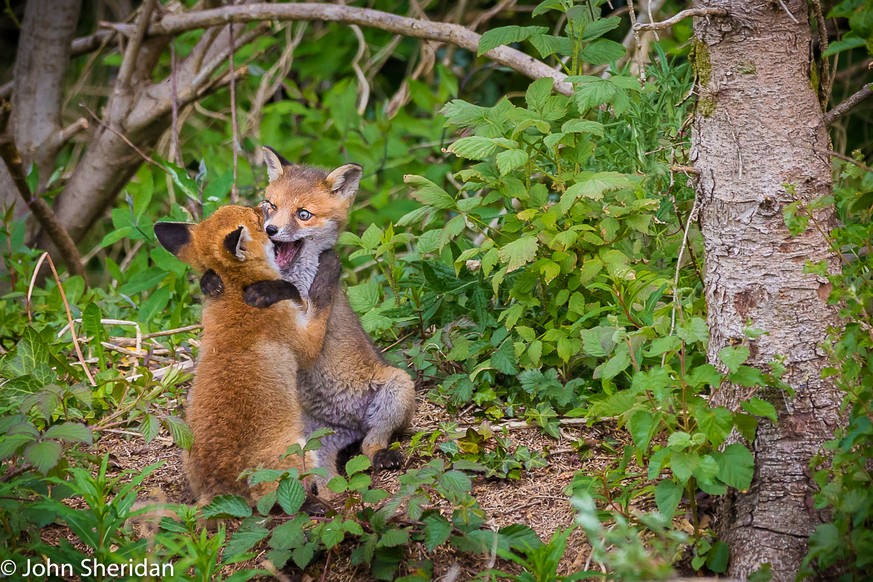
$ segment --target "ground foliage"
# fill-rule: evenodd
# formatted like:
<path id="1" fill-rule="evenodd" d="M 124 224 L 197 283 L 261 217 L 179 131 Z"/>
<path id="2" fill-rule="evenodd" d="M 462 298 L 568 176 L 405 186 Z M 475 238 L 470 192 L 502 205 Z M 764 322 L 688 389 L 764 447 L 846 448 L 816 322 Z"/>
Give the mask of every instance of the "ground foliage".
<path id="1" fill-rule="evenodd" d="M 542 452 L 518 445 L 492 424 L 520 419 L 559 439 L 563 419 L 616 420 L 632 439 L 601 474 L 578 473 L 568 488 L 596 561 L 621 580 L 664 578 L 678 559 L 695 570 L 726 572 L 729 548 L 715 538 L 697 501 L 750 486 L 755 463 L 748 446 L 760 421 L 776 422 L 775 407 L 754 391 L 765 386 L 785 389 L 779 360 L 764 371 L 745 365 L 749 349 L 738 345 L 720 351 L 721 369 L 706 363 L 707 331 L 699 267 L 702 258 L 688 166 L 692 73 L 686 60 L 688 27 L 655 45 L 644 83 L 625 64 L 602 76 L 603 67 L 623 60 L 627 18 L 600 15 L 603 3 L 548 0 L 526 15 L 494 27 L 483 36 L 480 53 L 509 42 L 563 65 L 574 88 L 571 97 L 553 91 L 551 79 L 528 82 L 487 72 L 490 83 L 475 82 L 474 55 L 446 51 L 427 77 L 406 80 L 409 102 L 389 113 L 387 103 L 418 56 L 417 43 L 403 39 L 370 81 L 376 98 L 359 113 L 359 87 L 349 66 L 359 48 L 344 28 L 331 25 L 304 32 L 300 23 L 240 50 L 252 73 L 237 88 L 240 110 L 248 110 L 284 43 L 300 31 L 293 71 L 257 115 L 244 120 L 237 181 L 243 201 L 257 202 L 263 180 L 254 162 L 259 144 L 271 144 L 290 159 L 329 167 L 355 160 L 366 168 L 361 195 L 343 238 L 348 295 L 366 330 L 427 387 L 427 397 L 453 414 L 471 408 L 482 424 L 463 428 L 453 421 L 411 437 L 410 449 L 432 460 L 401 475 L 396 492 L 373 486 L 366 457 L 353 457 L 329 486 L 344 502 L 313 517 L 301 512 L 306 496 L 295 472 L 253 471 L 251 482 L 278 481 L 278 488 L 253 508 L 229 495 L 204 507 L 168 505 L 160 518 L 136 501 L 153 466 L 112 477 L 90 445 L 112 430 L 149 442 L 163 432 L 185 449 L 192 438 L 179 413 L 190 374 L 162 366 L 197 355 L 196 331 L 149 338 L 147 334 L 198 322 L 199 289 L 189 269 L 156 244 L 151 230 L 156 219 L 197 220 L 230 199 L 234 176 L 226 93 L 209 96 L 199 106 L 211 114 L 191 117 L 181 130 L 182 156 L 174 160 L 161 148 L 128 185 L 108 224 L 92 233 L 91 287 L 76 276 L 28 289 L 39 252 L 25 246 L 26 226 L 6 213 L 0 238 L 7 291 L 0 299 L 0 457 L 6 462 L 0 482 L 0 559 L 45 556 L 56 562 L 78 563 L 86 554 L 107 562 L 174 561 L 178 575 L 188 579 L 246 579 L 270 569 L 305 568 L 341 549 L 376 579 L 427 580 L 433 576 L 432 553 L 440 548 L 500 557 L 500 565 L 481 573 L 483 579 L 550 580 L 599 576 L 601 572 L 561 570 L 570 528 L 543 540 L 523 522 L 494 530 L 472 493 L 473 479 L 515 479 L 548 463 Z M 834 373 L 845 389 L 849 424 L 813 468 L 820 487 L 815 502 L 834 516 L 812 536 L 808 571 L 840 565 L 850 580 L 870 574 L 871 334 L 870 253 L 873 176 L 860 162 L 842 164 L 834 199 L 842 221 L 830 238 L 845 260 L 842 275 L 832 277 L 832 298 L 848 325 L 834 336 Z M 865 51 L 869 45 L 869 8 L 849 0 L 834 7 L 832 16 L 850 19 L 851 32 L 827 53 Z M 752 396 L 736 410 L 708 406 L 708 397 L 727 381 L 749 387 Z M 69 304 L 93 381 L 72 354 L 65 304 Z M 787 207 L 785 222 L 794 231 L 814 226 L 813 207 Z M 66 526 L 75 542 L 46 543 L 40 530 L 52 522 Z M 200 33 L 186 33 L 173 41 L 180 55 L 191 48 Z M 366 31 L 366 43 L 375 49 L 391 41 L 386 33 Z M 647 514 L 635 510 L 639 499 L 653 499 L 658 511 Z M 204 528 L 203 519 L 231 520 L 233 527 Z M 101 54 L 101 66 L 117 66 L 117 53 Z M 146 335 L 143 352 L 132 340 L 135 331 Z M 692 524 L 685 533 L 674 524 L 686 518 Z M 268 566 L 251 560 L 265 550 Z M 144 534 L 136 519 L 152 520 Z M 733 430 L 743 438 L 724 445 Z M 318 434 L 304 448 L 318 447 Z"/>

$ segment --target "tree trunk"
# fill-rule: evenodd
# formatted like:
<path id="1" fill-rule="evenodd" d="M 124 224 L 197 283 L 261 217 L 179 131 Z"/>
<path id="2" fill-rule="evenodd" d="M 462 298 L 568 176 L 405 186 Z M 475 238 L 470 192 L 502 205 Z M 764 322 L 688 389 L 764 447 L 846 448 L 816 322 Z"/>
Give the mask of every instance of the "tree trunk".
<path id="1" fill-rule="evenodd" d="M 771 563 L 775 580 L 793 580 L 807 549 L 807 538 L 821 518 L 812 507 L 813 482 L 806 467 L 839 422 L 840 394 L 831 380 L 821 380 L 821 371 L 828 361 L 822 346 L 830 326 L 839 325 L 836 312 L 825 304 L 830 288 L 825 278 L 803 273 L 806 262 L 826 261 L 832 271 L 838 268 L 837 258 L 824 235 L 834 224 L 833 208 L 815 211 L 806 231 L 793 237 L 784 225 L 782 207 L 798 200 L 804 203 L 831 194 L 831 167 L 826 153 L 830 141 L 810 75 L 810 35 L 806 0 L 767 1 L 707 0 L 699 5 L 729 10 L 728 18 L 696 18 L 694 63 L 699 83 L 699 99 L 695 118 L 693 159 L 700 178 L 697 187 L 706 257 L 705 288 L 711 337 L 708 350 L 709 361 L 718 365 L 717 352 L 728 345 L 745 344 L 751 350 L 749 364 L 767 370 L 769 362 L 781 357 L 787 369 L 784 379 L 795 392 L 793 397 L 773 388 L 757 394 L 772 401 L 779 413 L 779 423 L 761 422 L 753 448 L 757 466 L 751 489 L 729 496 L 720 511 L 719 531 L 731 549 L 730 575 L 742 579 L 764 563 Z M 749 395 L 748 388 L 725 386 L 713 400 L 735 410 Z M 767 331 L 756 340 L 748 340 L 742 330 L 749 326 Z"/>

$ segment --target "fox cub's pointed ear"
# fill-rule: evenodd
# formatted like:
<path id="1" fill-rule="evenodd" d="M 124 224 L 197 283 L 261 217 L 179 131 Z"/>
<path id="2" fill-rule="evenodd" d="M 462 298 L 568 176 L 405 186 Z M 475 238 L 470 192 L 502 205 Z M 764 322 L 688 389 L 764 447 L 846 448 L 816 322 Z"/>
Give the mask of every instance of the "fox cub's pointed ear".
<path id="1" fill-rule="evenodd" d="M 268 146 L 264 146 L 262 149 L 265 163 L 267 167 L 268 179 L 270 183 L 275 181 L 284 175 L 285 171 L 284 167 L 291 164 L 280 155 L 272 148 Z"/>
<path id="2" fill-rule="evenodd" d="M 154 226 L 155 235 L 162 246 L 174 255 L 180 258 L 184 251 L 191 242 L 191 229 L 193 225 L 184 223 L 168 222 L 157 222 Z"/>
<path id="3" fill-rule="evenodd" d="M 226 250 L 232 254 L 238 259 L 242 261 L 246 259 L 245 250 L 246 252 L 246 243 L 251 240 L 251 237 L 246 226 L 239 226 L 237 229 L 227 234 L 224 240 L 224 246 Z"/>
<path id="4" fill-rule="evenodd" d="M 331 192 L 342 198 L 350 198 L 354 196 L 358 189 L 362 174 L 362 166 L 352 163 L 341 166 L 334 170 L 327 176 L 326 181 Z"/>

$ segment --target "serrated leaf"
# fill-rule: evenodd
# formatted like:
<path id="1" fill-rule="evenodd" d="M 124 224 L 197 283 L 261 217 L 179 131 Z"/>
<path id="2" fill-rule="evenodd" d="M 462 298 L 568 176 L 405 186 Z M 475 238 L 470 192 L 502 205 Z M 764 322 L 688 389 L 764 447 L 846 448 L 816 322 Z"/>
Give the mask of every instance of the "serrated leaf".
<path id="1" fill-rule="evenodd" d="M 329 550 L 335 547 L 345 539 L 345 531 L 342 526 L 341 518 L 336 518 L 327 523 L 321 531 L 321 538 L 327 550 Z"/>
<path id="2" fill-rule="evenodd" d="M 670 467 L 678 480 L 683 484 L 687 483 L 697 466 L 699 459 L 698 453 L 684 451 L 677 451 L 673 450 L 670 455 Z"/>
<path id="3" fill-rule="evenodd" d="M 190 449 L 193 442 L 193 435 L 190 429 L 181 418 L 173 416 L 167 416 L 162 419 L 164 426 L 168 429 L 175 444 L 181 448 L 186 450 Z"/>
<path id="4" fill-rule="evenodd" d="M 599 39 L 584 47 L 580 52 L 580 59 L 593 65 L 610 64 L 624 57 L 626 53 L 625 47 L 620 43 L 607 39 Z"/>
<path id="5" fill-rule="evenodd" d="M 718 354 L 719 359 L 725 364 L 731 373 L 736 372 L 738 368 L 748 360 L 750 353 L 749 347 L 741 346 L 736 347 L 732 346 L 726 346 L 719 351 Z"/>
<path id="6" fill-rule="evenodd" d="M 532 44 L 539 54 L 541 58 L 546 58 L 554 54 L 565 56 L 571 54 L 572 46 L 570 39 L 562 36 L 558 36 L 547 34 L 537 34 L 532 36 L 527 40 Z"/>
<path id="7" fill-rule="evenodd" d="M 587 24 L 586 25 L 580 39 L 587 42 L 598 38 L 604 34 L 613 30 L 619 26 L 621 21 L 621 17 L 613 16 L 615 17 L 601 18 Z"/>
<path id="8" fill-rule="evenodd" d="M 364 455 L 357 455 L 348 461 L 345 466 L 346 474 L 350 476 L 368 469 L 371 467 L 371 463 L 368 457 Z"/>
<path id="9" fill-rule="evenodd" d="M 668 519 L 672 517 L 682 497 L 683 488 L 671 479 L 662 479 L 655 488 L 655 499 L 659 512 L 665 515 Z"/>
<path id="10" fill-rule="evenodd" d="M 769 419 L 774 423 L 778 421 L 777 411 L 773 404 L 759 398 L 753 398 L 748 401 L 741 404 L 742 408 L 747 412 L 752 415 Z"/>
<path id="11" fill-rule="evenodd" d="M 452 526 L 450 522 L 442 516 L 438 514 L 430 514 L 423 518 L 424 528 L 424 539 L 426 547 L 429 552 L 433 552 L 437 547 L 445 543 L 448 539 L 452 531 Z"/>
<path id="12" fill-rule="evenodd" d="M 240 530 L 235 532 L 226 546 L 224 556 L 225 559 L 232 559 L 241 555 L 250 550 L 254 545 L 263 540 L 270 535 L 270 530 L 261 526 L 250 529 Z"/>
<path id="13" fill-rule="evenodd" d="M 743 445 L 738 443 L 734 443 L 725 448 L 724 452 L 718 453 L 712 453 L 719 465 L 719 479 L 726 484 L 741 491 L 747 490 L 751 484 L 754 473 L 754 458 L 751 452 Z"/>
<path id="14" fill-rule="evenodd" d="M 204 518 L 208 519 L 219 518 L 242 518 L 249 517 L 252 513 L 251 508 L 243 498 L 235 495 L 221 495 L 215 497 L 209 504 L 203 507 L 202 511 Z"/>
<path id="15" fill-rule="evenodd" d="M 24 459 L 39 471 L 44 474 L 56 466 L 61 457 L 62 448 L 59 442 L 47 440 L 32 443 L 25 448 L 23 454 Z"/>
<path id="16" fill-rule="evenodd" d="M 525 235 L 503 246 L 499 252 L 500 260 L 506 264 L 507 272 L 511 272 L 519 268 L 525 264 L 535 259 L 538 247 L 538 241 L 535 235 Z"/>
<path id="17" fill-rule="evenodd" d="M 312 561 L 315 553 L 315 543 L 306 543 L 308 544 L 295 548 L 292 552 L 292 559 L 299 569 L 305 569 L 308 564 Z"/>
<path id="18" fill-rule="evenodd" d="M 505 175 L 514 170 L 524 165 L 528 161 L 529 157 L 525 151 L 517 149 L 511 149 L 498 153 L 496 156 L 496 160 L 499 171 L 501 175 Z"/>
<path id="19" fill-rule="evenodd" d="M 412 197 L 428 207 L 440 209 L 450 209 L 454 207 L 455 203 L 454 199 L 442 188 L 430 180 L 421 176 L 407 175 L 404 178 L 404 182 L 416 188 L 411 193 Z"/>
<path id="20" fill-rule="evenodd" d="M 49 428 L 44 434 L 44 438 L 49 439 L 53 439 L 89 444 L 93 444 L 93 436 L 90 428 L 83 424 L 71 422 L 66 422 L 59 425 L 55 425 Z"/>
<path id="21" fill-rule="evenodd" d="M 550 76 L 536 80 L 529 85 L 525 95 L 525 99 L 529 109 L 536 110 L 541 109 L 546 102 L 552 91 L 554 85 L 554 81 Z"/>
<path id="22" fill-rule="evenodd" d="M 604 125 L 598 122 L 582 119 L 573 119 L 563 123 L 561 130 L 564 133 L 582 133 L 591 134 L 602 138 L 604 134 Z"/>
<path id="23" fill-rule="evenodd" d="M 305 490 L 301 482 L 295 478 L 289 477 L 280 481 L 277 490 L 277 501 L 285 513 L 289 515 L 296 514 L 302 506 L 306 498 Z"/>
<path id="24" fill-rule="evenodd" d="M 493 139 L 479 136 L 472 136 L 458 139 L 446 149 L 459 157 L 475 160 L 486 160 L 492 155 L 500 149 Z"/>
<path id="25" fill-rule="evenodd" d="M 388 530 L 381 535 L 377 544 L 377 547 L 382 548 L 395 547 L 408 544 L 409 542 L 409 532 L 405 529 L 394 528 Z"/>

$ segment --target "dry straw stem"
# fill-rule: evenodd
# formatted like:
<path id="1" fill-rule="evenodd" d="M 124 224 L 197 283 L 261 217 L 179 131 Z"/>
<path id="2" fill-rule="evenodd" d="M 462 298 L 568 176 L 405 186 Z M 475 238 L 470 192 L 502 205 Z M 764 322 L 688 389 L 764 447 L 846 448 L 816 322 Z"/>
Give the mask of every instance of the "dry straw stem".
<path id="1" fill-rule="evenodd" d="M 290 4 L 263 4 L 237 5 L 164 16 L 160 21 L 152 24 L 148 30 L 148 36 L 173 35 L 192 30 L 229 24 L 270 20 L 283 21 L 330 21 L 379 29 L 409 37 L 446 43 L 477 52 L 481 36 L 461 25 L 435 22 L 401 16 L 377 10 L 340 5 L 311 3 L 294 3 Z M 557 91 L 568 95 L 572 93 L 572 86 L 565 81 L 566 75 L 553 69 L 546 64 L 512 48 L 502 46 L 485 53 L 487 58 L 534 79 L 551 78 L 555 80 Z M 119 32 L 134 35 L 135 25 L 118 23 L 106 25 Z"/>
<path id="2" fill-rule="evenodd" d="M 63 287 L 54 264 L 48 253 L 44 252 L 38 261 L 35 267 L 28 290 L 26 302 L 29 321 L 32 321 L 32 314 L 30 309 L 32 292 L 41 266 L 44 261 L 48 261 L 52 273 L 57 285 L 66 313 L 74 348 L 78 359 L 91 385 L 96 387 L 96 383 L 93 377 L 82 353 L 75 331 L 70 307 Z"/>

